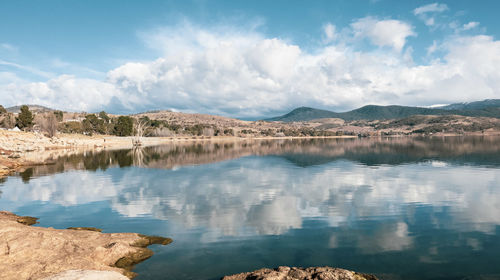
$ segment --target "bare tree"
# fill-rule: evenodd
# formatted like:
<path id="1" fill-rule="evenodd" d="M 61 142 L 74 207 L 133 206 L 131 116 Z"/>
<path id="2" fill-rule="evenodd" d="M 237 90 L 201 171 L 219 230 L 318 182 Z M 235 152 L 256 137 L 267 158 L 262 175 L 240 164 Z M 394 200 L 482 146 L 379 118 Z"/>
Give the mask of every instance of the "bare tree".
<path id="1" fill-rule="evenodd" d="M 133 145 L 136 146 L 140 146 L 142 145 L 142 141 L 141 140 L 145 133 L 147 126 L 147 122 L 143 120 L 137 120 L 134 125 L 135 134 L 135 138 L 133 140 Z"/>
<path id="2" fill-rule="evenodd" d="M 143 147 L 139 146 L 135 146 L 129 153 L 130 154 L 131 153 L 134 167 L 135 166 L 143 167 L 146 165 L 145 156 L 145 151 Z"/>
<path id="3" fill-rule="evenodd" d="M 58 124 L 57 117 L 52 113 L 49 113 L 45 114 L 41 114 L 37 115 L 35 122 L 37 123 L 40 128 L 40 130 L 50 138 L 54 137 L 57 133 L 57 128 Z"/>

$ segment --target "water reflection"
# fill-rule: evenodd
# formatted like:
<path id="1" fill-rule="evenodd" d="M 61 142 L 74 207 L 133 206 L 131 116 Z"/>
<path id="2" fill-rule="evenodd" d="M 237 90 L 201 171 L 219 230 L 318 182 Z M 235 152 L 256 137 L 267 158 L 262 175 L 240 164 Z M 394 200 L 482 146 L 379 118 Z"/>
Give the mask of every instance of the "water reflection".
<path id="1" fill-rule="evenodd" d="M 31 177 L 63 172 L 67 170 L 82 169 L 94 171 L 103 170 L 114 166 L 125 167 L 132 166 L 167 169 L 173 169 L 187 165 L 197 165 L 229 160 L 251 155 L 274 155 L 284 158 L 297 166 L 304 167 L 324 164 L 341 159 L 353 161 L 369 166 L 376 166 L 385 164 L 397 165 L 422 162 L 435 160 L 434 165 L 440 165 L 440 161 L 453 164 L 462 164 L 488 166 L 500 166 L 500 147 L 498 137 L 448 137 L 426 138 L 406 138 L 342 139 L 314 139 L 254 140 L 227 142 L 174 143 L 166 145 L 154 147 L 138 147 L 128 150 L 88 152 L 53 158 L 54 164 L 31 168 L 20 174 L 26 183 Z"/>
<path id="2" fill-rule="evenodd" d="M 61 209 L 71 207 L 94 208 L 98 206 L 111 211 L 108 218 L 99 216 L 108 231 L 118 228 L 116 217 L 143 221 L 152 233 L 172 236 L 183 250 L 173 248 L 167 253 L 179 258 L 174 260 L 160 254 L 157 261 L 169 260 L 169 273 L 177 278 L 205 279 L 240 270 L 249 270 L 260 266 L 293 265 L 336 265 L 359 270 L 393 274 L 415 279 L 426 273 L 416 271 L 426 265 L 452 263 L 455 270 L 463 258 L 472 264 L 463 266 L 457 275 L 469 275 L 479 263 L 484 274 L 500 273 L 499 269 L 487 264 L 500 257 L 500 253 L 491 249 L 500 247 L 498 235 L 500 220 L 500 143 L 498 138 L 405 139 L 268 141 L 174 145 L 123 151 L 91 153 L 60 158 L 55 165 L 36 167 L 20 178 L 13 177 L 2 183 L 1 206 L 15 212 L 34 211 L 25 214 L 51 217 L 56 220 L 78 220 L 78 215 L 69 217 Z M 247 255 L 239 265 L 233 263 L 230 270 L 220 258 L 242 258 L 240 239 L 259 243 L 258 256 Z M 202 272 L 192 267 L 193 262 L 202 263 L 212 257 L 214 263 L 206 263 L 214 270 Z M 152 270 L 141 270 L 141 277 L 161 278 L 162 266 Z M 437 278 L 438 267 L 425 267 L 429 278 Z M 214 256 L 198 251 L 207 246 L 218 253 Z M 366 260 L 377 255 L 377 267 Z M 157 264 L 152 260 L 144 265 L 150 269 Z M 48 212 L 37 215 L 41 208 Z M 345 256 L 340 259 L 331 252 Z"/>

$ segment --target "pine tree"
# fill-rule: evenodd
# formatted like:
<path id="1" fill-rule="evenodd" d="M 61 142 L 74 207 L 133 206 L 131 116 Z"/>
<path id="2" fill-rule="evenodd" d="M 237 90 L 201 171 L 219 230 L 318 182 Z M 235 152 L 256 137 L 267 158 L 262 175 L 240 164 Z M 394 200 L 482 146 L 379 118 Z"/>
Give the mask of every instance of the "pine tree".
<path id="1" fill-rule="evenodd" d="M 21 110 L 17 118 L 16 119 L 16 126 L 21 129 L 23 129 L 30 128 L 33 124 L 33 116 L 31 111 L 30 111 L 28 106 L 24 105 L 22 107 L 21 105 Z"/>

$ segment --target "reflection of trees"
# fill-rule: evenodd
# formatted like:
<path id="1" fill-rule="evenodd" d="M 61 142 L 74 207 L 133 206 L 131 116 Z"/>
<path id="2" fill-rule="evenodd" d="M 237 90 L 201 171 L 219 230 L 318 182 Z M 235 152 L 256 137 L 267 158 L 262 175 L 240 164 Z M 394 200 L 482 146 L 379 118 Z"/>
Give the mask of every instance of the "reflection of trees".
<path id="1" fill-rule="evenodd" d="M 0 187 L 7 181 L 7 177 L 0 177 Z M 0 188 L 0 199 L 2 195 L 2 190 Z"/>
<path id="2" fill-rule="evenodd" d="M 136 146 L 129 152 L 132 158 L 132 162 L 134 166 L 144 167 L 146 165 L 145 158 L 145 150 L 141 147 L 143 146 Z"/>
<path id="3" fill-rule="evenodd" d="M 29 168 L 24 171 L 20 173 L 21 178 L 24 183 L 29 183 L 30 180 L 33 175 L 34 171 L 33 173 L 33 168 Z"/>
<path id="4" fill-rule="evenodd" d="M 341 159 L 345 159 L 367 165 L 379 165 L 383 164 L 396 165 L 439 159 L 457 164 L 488 165 L 500 166 L 500 146 L 496 137 L 459 137 L 437 138 L 407 138 L 339 139 L 316 139 L 244 140 L 229 142 L 174 143 L 155 147 L 136 147 L 131 150 L 126 150 L 91 152 L 59 158 L 54 165 L 35 167 L 34 175 L 55 173 L 70 169 L 105 170 L 111 166 L 136 166 L 169 169 L 185 165 L 196 165 L 217 162 L 252 155 L 274 155 L 286 158 L 295 165 L 303 167 L 322 164 Z"/>

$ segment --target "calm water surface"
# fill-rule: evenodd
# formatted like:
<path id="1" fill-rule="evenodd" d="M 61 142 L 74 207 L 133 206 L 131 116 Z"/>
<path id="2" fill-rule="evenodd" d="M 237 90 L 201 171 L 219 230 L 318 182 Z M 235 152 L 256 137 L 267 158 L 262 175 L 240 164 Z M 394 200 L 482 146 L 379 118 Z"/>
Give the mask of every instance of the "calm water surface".
<path id="1" fill-rule="evenodd" d="M 96 226 L 107 232 L 136 232 L 173 237 L 174 243 L 167 246 L 152 246 L 155 256 L 134 268 L 140 275 L 137 279 L 218 279 L 224 275 L 265 267 L 288 266 L 334 266 L 375 274 L 384 279 L 500 279 L 500 138 L 450 138 L 408 139 L 288 140 L 170 145 L 142 149 L 69 155 L 58 159 L 54 165 L 33 168 L 0 182 L 0 209 L 40 218 L 40 225 L 61 228 L 72 226 Z"/>

